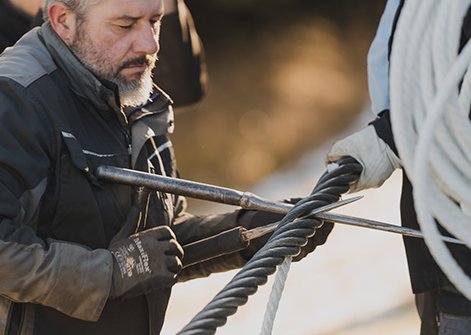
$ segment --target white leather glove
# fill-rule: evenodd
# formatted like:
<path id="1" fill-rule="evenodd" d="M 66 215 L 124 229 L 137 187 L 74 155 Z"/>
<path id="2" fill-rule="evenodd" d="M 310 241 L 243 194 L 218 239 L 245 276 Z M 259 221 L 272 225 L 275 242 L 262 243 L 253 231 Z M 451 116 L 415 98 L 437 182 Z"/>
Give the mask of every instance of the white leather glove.
<path id="1" fill-rule="evenodd" d="M 346 156 L 350 156 L 356 159 L 363 167 L 359 180 L 351 185 L 349 192 L 354 192 L 369 188 L 375 188 L 381 186 L 385 180 L 389 178 L 393 171 L 401 166 L 400 160 L 385 142 L 377 136 L 374 127 L 370 125 L 362 130 L 336 142 L 332 147 L 326 157 L 326 163 L 334 163 L 342 157 Z"/>

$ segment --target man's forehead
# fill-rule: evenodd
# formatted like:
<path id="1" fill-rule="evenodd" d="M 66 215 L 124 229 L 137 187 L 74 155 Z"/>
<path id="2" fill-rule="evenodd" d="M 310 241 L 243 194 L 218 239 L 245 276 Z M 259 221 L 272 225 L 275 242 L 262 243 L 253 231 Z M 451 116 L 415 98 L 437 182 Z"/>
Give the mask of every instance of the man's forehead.
<path id="1" fill-rule="evenodd" d="M 99 10 L 104 12 L 102 14 L 109 16 L 119 17 L 123 16 L 136 17 L 148 16 L 161 15 L 163 14 L 163 5 L 162 0 L 81 0 L 88 3 L 89 8 L 93 10 L 92 7 L 94 7 Z M 104 11 L 105 7 L 107 11 Z"/>

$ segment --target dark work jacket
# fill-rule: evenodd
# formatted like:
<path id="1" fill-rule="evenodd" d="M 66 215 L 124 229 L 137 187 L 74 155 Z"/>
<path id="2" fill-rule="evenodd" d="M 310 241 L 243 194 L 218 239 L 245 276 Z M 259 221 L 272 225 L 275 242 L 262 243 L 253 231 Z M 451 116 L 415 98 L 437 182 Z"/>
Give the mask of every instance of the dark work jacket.
<path id="1" fill-rule="evenodd" d="M 115 86 L 101 82 L 79 62 L 47 23 L 28 33 L 13 47 L 0 56 L 0 250 L 0 334 L 69 334 L 158 334 L 162 326 L 171 288 L 157 289 L 148 295 L 126 300 L 108 300 L 113 266 L 112 255 L 107 249 L 111 240 L 121 227 L 129 212 L 134 192 L 132 187 L 97 180 L 93 172 L 100 165 L 134 168 L 175 177 L 176 169 L 172 146 L 168 136 L 173 130 L 173 115 L 169 98 L 157 88 L 157 97 L 128 118 L 120 107 L 118 93 Z M 145 221 L 139 226 L 139 230 L 158 225 L 167 225 L 173 228 L 179 242 L 183 245 L 239 225 L 250 226 L 251 215 L 244 211 L 218 215 L 192 216 L 186 213 L 183 198 L 152 191 Z M 179 275 L 179 281 L 205 276 L 211 273 L 240 267 L 245 261 L 241 254 L 235 253 L 186 268 Z"/>

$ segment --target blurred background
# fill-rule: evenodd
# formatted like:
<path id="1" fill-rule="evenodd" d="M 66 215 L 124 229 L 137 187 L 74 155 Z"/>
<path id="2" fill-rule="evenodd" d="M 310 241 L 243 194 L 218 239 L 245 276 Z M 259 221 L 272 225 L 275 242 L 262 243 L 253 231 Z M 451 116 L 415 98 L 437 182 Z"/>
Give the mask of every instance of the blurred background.
<path id="1" fill-rule="evenodd" d="M 374 117 L 369 110 L 367 84 L 366 55 L 385 4 L 384 0 L 195 0 L 188 3 L 205 48 L 209 79 L 209 90 L 203 101 L 197 105 L 176 110 L 176 131 L 172 138 L 176 149 L 179 168 L 183 178 L 251 191 L 270 199 L 279 199 L 308 194 L 324 169 L 324 156 L 334 141 L 365 126 Z M 301 262 L 292 265 L 275 324 L 273 334 L 320 335 L 390 334 L 395 335 L 418 334 L 419 325 L 410 291 L 401 237 L 337 224 L 326 244 Z M 174 334 L 190 321 L 237 272 L 233 271 L 175 285 L 162 334 Z M 364 199 L 343 209 L 344 213 L 399 224 L 398 206 L 400 175 L 396 173 L 381 189 L 363 192 Z M 273 277 L 216 333 L 231 335 L 259 333 Z M 222 212 L 233 208 L 190 199 L 190 212 Z"/>
<path id="2" fill-rule="evenodd" d="M 188 178 L 247 188 L 281 167 L 286 167 L 306 152 L 343 130 L 363 108 L 367 100 L 366 67 L 366 54 L 384 5 L 385 1 L 369 0 L 206 0 L 188 2 L 205 48 L 209 80 L 209 91 L 202 103 L 195 107 L 177 110 L 177 130 L 173 139 L 181 172 Z"/>

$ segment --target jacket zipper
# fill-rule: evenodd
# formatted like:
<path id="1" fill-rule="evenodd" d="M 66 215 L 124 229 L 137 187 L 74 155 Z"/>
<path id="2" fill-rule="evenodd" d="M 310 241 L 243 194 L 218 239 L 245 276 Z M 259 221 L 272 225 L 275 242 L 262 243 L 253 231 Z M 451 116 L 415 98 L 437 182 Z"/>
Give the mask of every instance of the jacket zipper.
<path id="1" fill-rule="evenodd" d="M 130 168 L 132 168 L 132 154 L 133 150 L 132 146 L 132 142 L 129 128 L 125 128 L 123 125 L 123 131 L 127 147 L 128 159 L 129 159 L 128 163 Z"/>

